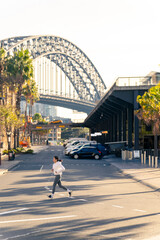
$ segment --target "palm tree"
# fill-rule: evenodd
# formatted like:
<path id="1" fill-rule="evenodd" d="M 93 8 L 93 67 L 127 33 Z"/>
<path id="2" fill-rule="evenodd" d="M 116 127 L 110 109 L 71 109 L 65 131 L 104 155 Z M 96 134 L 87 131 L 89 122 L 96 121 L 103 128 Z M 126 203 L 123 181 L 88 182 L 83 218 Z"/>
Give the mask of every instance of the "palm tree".
<path id="1" fill-rule="evenodd" d="M 30 105 L 29 112 L 29 116 L 33 115 L 32 114 L 32 107 L 35 102 L 39 100 L 39 97 L 38 88 L 35 81 L 32 79 L 28 81 L 27 81 L 23 88 L 23 94 L 26 99 L 26 103 L 25 116 L 27 119 L 27 103 L 31 104 Z"/>
<path id="2" fill-rule="evenodd" d="M 9 80 L 12 85 L 16 91 L 16 107 L 20 115 L 20 102 L 22 93 L 23 85 L 25 82 L 33 78 L 33 68 L 32 59 L 30 54 L 28 50 L 22 50 L 24 49 L 20 50 L 16 51 L 18 52 L 14 52 L 13 56 L 11 56 L 7 59 L 6 66 L 7 73 L 8 73 L 10 77 Z M 15 136 L 17 135 L 17 146 L 19 146 L 19 129 L 17 129 L 17 134 L 15 131 Z"/>
<path id="3" fill-rule="evenodd" d="M 14 55 L 9 57 L 9 58 L 7 61 L 7 71 L 10 75 L 12 78 L 11 80 L 13 85 L 17 88 L 17 92 L 16 107 L 19 112 L 20 110 L 20 103 L 22 92 L 23 84 L 27 81 L 33 78 L 33 68 L 32 59 L 30 54 L 28 50 L 23 50 L 24 49 L 20 50 L 16 51 L 18 52 L 14 52 Z"/>

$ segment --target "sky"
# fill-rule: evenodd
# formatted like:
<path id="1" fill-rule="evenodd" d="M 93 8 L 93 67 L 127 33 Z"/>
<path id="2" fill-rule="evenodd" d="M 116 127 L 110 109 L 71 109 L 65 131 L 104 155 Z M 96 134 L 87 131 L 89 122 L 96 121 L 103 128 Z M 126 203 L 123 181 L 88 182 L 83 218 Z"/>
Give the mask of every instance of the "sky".
<path id="1" fill-rule="evenodd" d="M 90 59 L 97 69 L 106 85 L 110 87 L 118 77 L 131 76 L 145 76 L 151 71 L 160 71 L 160 19 L 160 0 L 25 0 L 3 0 L 1 3 L 1 8 L 0 21 L 1 25 L 0 32 L 0 39 L 17 36 L 40 35 L 54 35 L 64 38 L 78 46 Z"/>

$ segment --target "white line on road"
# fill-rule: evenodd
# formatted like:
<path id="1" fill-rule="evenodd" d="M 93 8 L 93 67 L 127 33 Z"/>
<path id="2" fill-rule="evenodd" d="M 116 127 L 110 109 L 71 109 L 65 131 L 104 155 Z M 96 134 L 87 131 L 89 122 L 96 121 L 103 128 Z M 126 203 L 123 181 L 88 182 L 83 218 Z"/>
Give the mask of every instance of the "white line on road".
<path id="1" fill-rule="evenodd" d="M 23 222 L 38 221 L 48 220 L 55 219 L 70 218 L 76 217 L 78 215 L 67 215 L 69 216 L 64 216 L 54 217 L 42 218 L 28 219 L 15 220 L 5 221 L 1 221 L 0 224 L 11 223 Z"/>
<path id="2" fill-rule="evenodd" d="M 41 172 L 43 168 L 43 164 L 40 169 L 40 173 Z"/>
<path id="3" fill-rule="evenodd" d="M 83 199 L 76 199 L 78 200 L 87 202 L 87 200 Z"/>
<path id="4" fill-rule="evenodd" d="M 4 215 L 10 213 L 18 212 L 21 211 L 28 210 L 28 208 L 21 208 L 23 209 L 19 209 L 5 212 L 1 213 L 0 214 L 0 215 Z"/>
<path id="5" fill-rule="evenodd" d="M 141 212 L 145 212 L 147 211 L 136 209 L 132 209 L 135 211 Z"/>
<path id="6" fill-rule="evenodd" d="M 112 205 L 113 207 L 120 208 L 125 208 L 122 206 L 116 205 Z"/>

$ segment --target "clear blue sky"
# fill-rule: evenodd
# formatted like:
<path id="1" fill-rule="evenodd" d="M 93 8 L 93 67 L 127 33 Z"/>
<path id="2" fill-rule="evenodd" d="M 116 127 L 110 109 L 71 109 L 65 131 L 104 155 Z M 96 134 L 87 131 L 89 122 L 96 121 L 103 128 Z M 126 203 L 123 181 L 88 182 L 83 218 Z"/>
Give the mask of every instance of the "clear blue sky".
<path id="1" fill-rule="evenodd" d="M 56 35 L 67 39 L 75 44 L 86 53 L 98 70 L 107 86 L 111 84 L 119 76 L 130 76 L 145 75 L 153 70 L 160 71 L 158 64 L 160 64 L 160 0 L 25 0 L 3 0 L 1 3 L 1 8 L 0 21 L 1 25 L 0 32 L 0 39 L 16 36 L 25 35 L 44 35 L 42 34 Z"/>

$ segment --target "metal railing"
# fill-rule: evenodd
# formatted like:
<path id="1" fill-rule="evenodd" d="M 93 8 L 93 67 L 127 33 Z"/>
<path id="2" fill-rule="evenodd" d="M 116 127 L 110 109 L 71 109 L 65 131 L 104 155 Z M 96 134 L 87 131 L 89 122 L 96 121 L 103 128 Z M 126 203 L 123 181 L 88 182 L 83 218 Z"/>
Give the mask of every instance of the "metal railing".
<path id="1" fill-rule="evenodd" d="M 115 81 L 116 86 L 127 86 L 125 87 L 130 86 L 142 86 L 149 85 L 147 86 L 153 85 L 153 86 L 157 84 L 160 80 L 160 76 L 158 75 L 152 75 L 154 76 L 138 77 L 121 77 L 117 78 L 116 83 Z"/>

